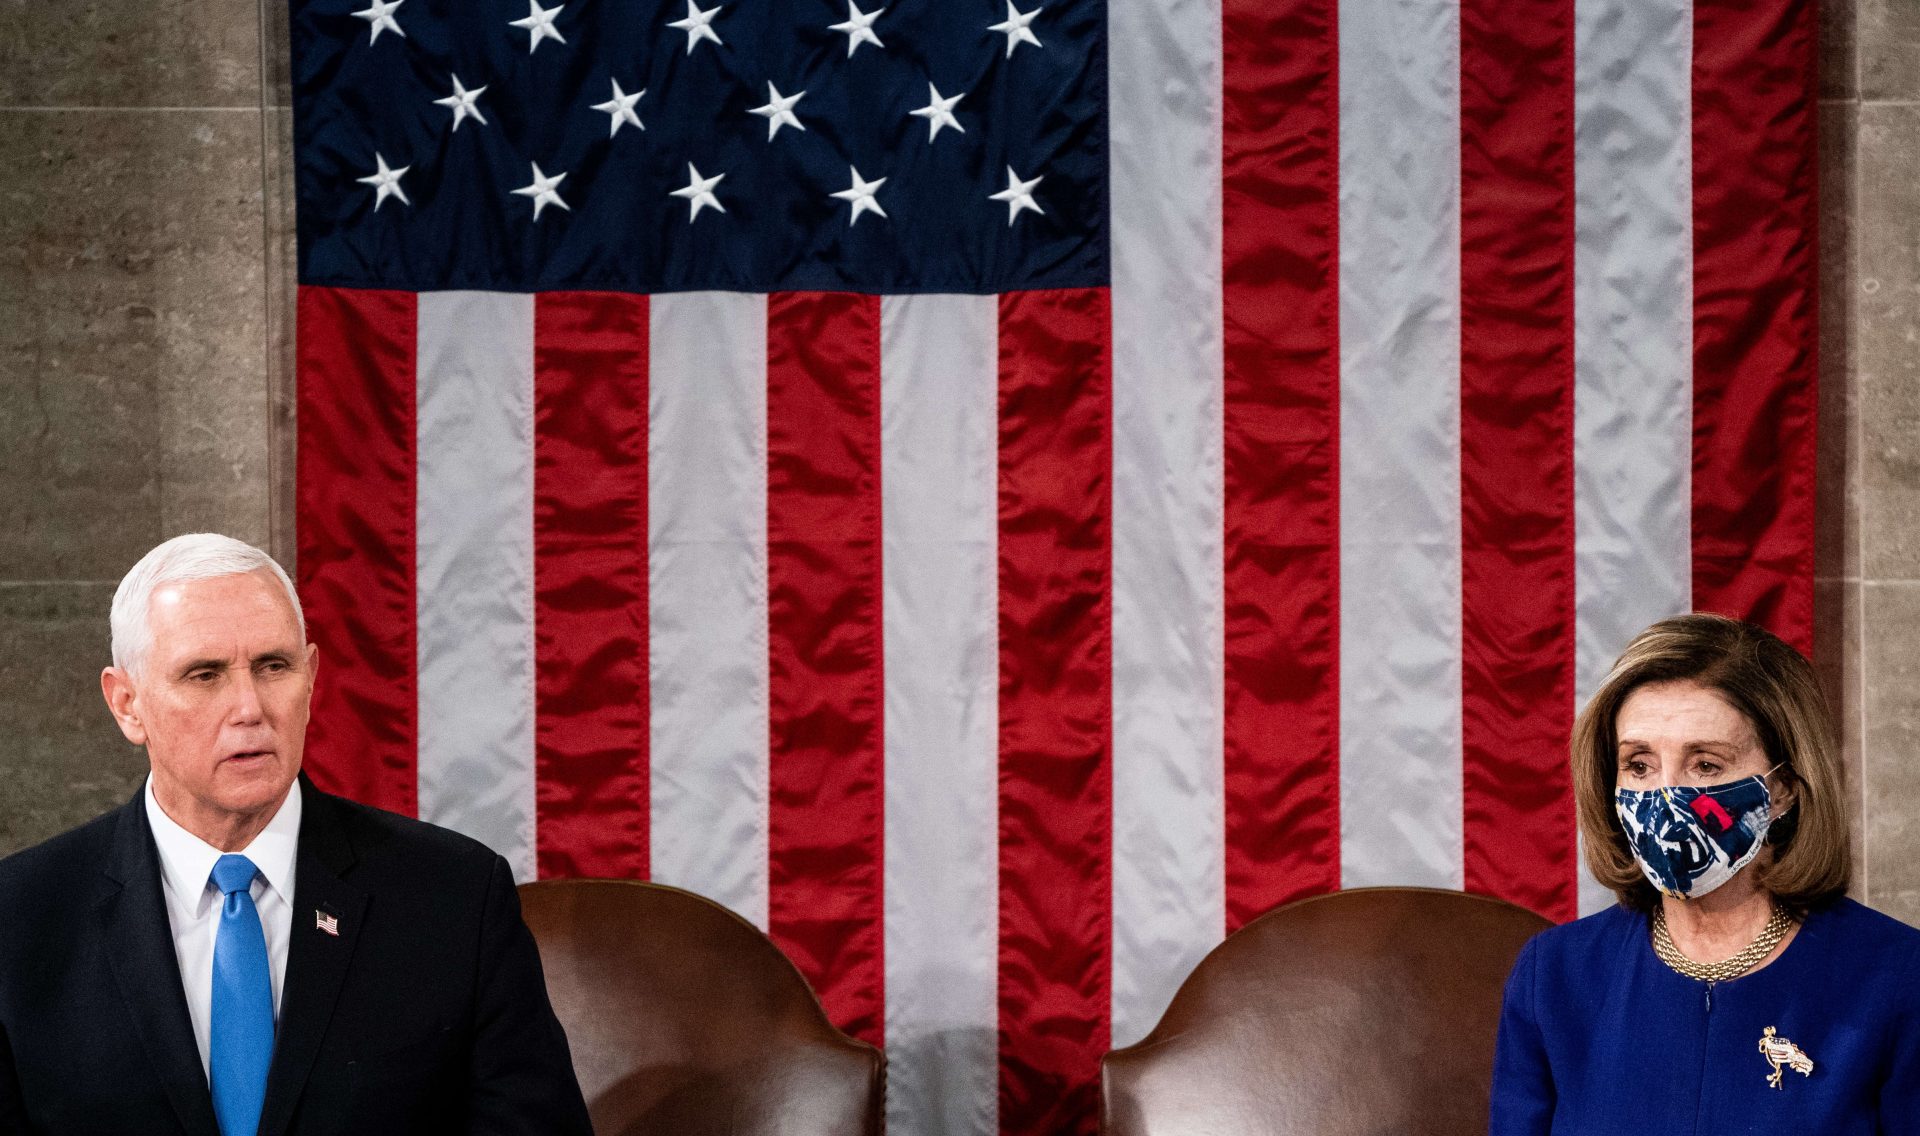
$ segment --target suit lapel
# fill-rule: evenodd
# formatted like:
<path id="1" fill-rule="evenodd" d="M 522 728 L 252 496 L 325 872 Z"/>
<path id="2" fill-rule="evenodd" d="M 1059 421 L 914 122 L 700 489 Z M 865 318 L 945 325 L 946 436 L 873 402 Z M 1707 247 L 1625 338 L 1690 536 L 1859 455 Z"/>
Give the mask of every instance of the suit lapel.
<path id="1" fill-rule="evenodd" d="M 291 929 L 278 1032 L 259 1132 L 261 1136 L 281 1136 L 289 1124 L 334 1011 L 362 925 L 368 896 L 342 879 L 355 859 L 332 800 L 301 776 L 302 810 Z"/>
<path id="2" fill-rule="evenodd" d="M 192 1026 L 163 897 L 158 856 L 147 822 L 143 789 L 120 813 L 105 874 L 111 882 L 99 907 L 104 938 L 115 983 L 131 1014 L 136 1032 L 185 1131 L 193 1136 L 217 1136 L 217 1125 Z"/>

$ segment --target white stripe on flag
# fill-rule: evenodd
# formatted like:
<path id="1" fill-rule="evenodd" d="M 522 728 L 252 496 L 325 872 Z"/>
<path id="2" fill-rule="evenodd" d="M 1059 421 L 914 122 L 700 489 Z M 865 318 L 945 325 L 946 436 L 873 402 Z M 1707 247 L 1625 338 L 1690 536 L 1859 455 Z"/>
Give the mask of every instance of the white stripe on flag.
<path id="1" fill-rule="evenodd" d="M 1690 512 L 1692 321 L 1691 122 L 1692 9 L 1688 0 L 1579 0 L 1576 4 L 1576 243 L 1575 247 L 1576 705 L 1582 707 L 1631 637 L 1654 620 L 1689 609 L 1691 586 Z M 1580 912 L 1599 911 L 1614 900 L 1581 866 Z"/>
<path id="2" fill-rule="evenodd" d="M 419 810 L 422 818 L 463 832 L 489 845 L 507 860 L 519 882 L 535 879 L 534 654 L 532 511 L 533 296 L 480 292 L 427 292 L 418 299 L 416 526 Z"/>
<path id="3" fill-rule="evenodd" d="M 1221 13 L 1218 0 L 1177 5 L 1118 4 L 1109 13 L 1113 258 L 1113 850 L 1112 1045 L 1129 1045 L 1152 1028 L 1184 978 L 1224 934 L 1223 667 L 1223 379 L 1221 250 Z"/>
<path id="4" fill-rule="evenodd" d="M 881 372 L 885 695 L 885 965 L 889 1130 L 904 1136 L 990 1136 L 997 1128 L 997 773 L 998 769 L 997 492 L 997 304 L 994 297 L 920 295 L 882 300 Z"/>
<path id="5" fill-rule="evenodd" d="M 769 691 L 766 525 L 766 297 L 757 294 L 683 293 L 653 296 L 650 311 L 649 527 L 652 828 L 652 878 L 708 896 L 765 929 L 768 915 L 768 801 Z"/>
<path id="6" fill-rule="evenodd" d="M 1385 4 L 1368 0 L 1342 0 L 1339 7 L 1341 391 L 1341 848 L 1343 886 L 1400 884 L 1459 888 L 1463 884 L 1459 450 L 1460 230 L 1459 12 L 1456 4 L 1442 0 Z"/>

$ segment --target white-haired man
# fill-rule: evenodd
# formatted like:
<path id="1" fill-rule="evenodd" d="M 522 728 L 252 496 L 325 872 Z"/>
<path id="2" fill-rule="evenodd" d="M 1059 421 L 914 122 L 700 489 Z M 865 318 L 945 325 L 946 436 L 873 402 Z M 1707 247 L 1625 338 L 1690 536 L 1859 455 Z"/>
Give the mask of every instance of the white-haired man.
<path id="1" fill-rule="evenodd" d="M 590 1125 L 505 861 L 474 840 L 322 793 L 299 775 L 317 660 L 290 580 L 265 553 L 227 537 L 193 533 L 155 547 L 123 579 L 110 610 L 113 664 L 101 673 L 102 694 L 125 737 L 146 749 L 152 773 L 129 805 L 0 862 L 0 1132 L 278 1136 L 328 1133 L 583 1133 Z"/>

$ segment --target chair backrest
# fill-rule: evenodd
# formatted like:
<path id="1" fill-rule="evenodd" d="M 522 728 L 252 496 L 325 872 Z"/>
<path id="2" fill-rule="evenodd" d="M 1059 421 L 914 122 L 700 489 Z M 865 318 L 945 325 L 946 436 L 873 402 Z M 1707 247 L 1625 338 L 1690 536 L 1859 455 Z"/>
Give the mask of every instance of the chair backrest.
<path id="1" fill-rule="evenodd" d="M 880 1051 L 833 1028 L 801 974 L 765 935 L 726 908 L 686 891 L 650 883 L 600 880 L 549 880 L 520 887 L 524 915 L 540 948 L 550 998 L 569 1039 L 574 1065 L 599 1136 L 670 1133 L 679 1136 L 878 1136 L 883 1122 L 884 1060 Z"/>
<path id="2" fill-rule="evenodd" d="M 1550 922 L 1506 902 L 1454 892 L 1408 887 L 1348 890 L 1287 905 L 1254 920 L 1208 954 L 1182 986 L 1155 1029 L 1138 1044 L 1109 1053 L 1103 1061 L 1103 1131 L 1110 1136 L 1277 1136 L 1297 1133 L 1318 1136 L 1483 1136 L 1487 1129 L 1492 1058 L 1504 981 L 1523 943 Z"/>

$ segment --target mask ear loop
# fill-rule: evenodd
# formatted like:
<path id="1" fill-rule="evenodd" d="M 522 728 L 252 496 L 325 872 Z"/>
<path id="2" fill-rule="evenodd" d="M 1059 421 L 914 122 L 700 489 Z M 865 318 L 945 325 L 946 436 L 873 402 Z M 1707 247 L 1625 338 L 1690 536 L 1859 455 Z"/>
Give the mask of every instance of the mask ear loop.
<path id="1" fill-rule="evenodd" d="M 1768 847 L 1777 847 L 1781 832 L 1780 823 L 1794 814 L 1799 802 L 1799 796 L 1796 792 L 1793 797 L 1777 816 L 1771 817 L 1764 842 Z M 1788 764 L 1782 760 L 1767 772 L 1766 776 L 1771 776 L 1773 772 Z M 1797 820 L 1793 827 L 1797 829 Z"/>

